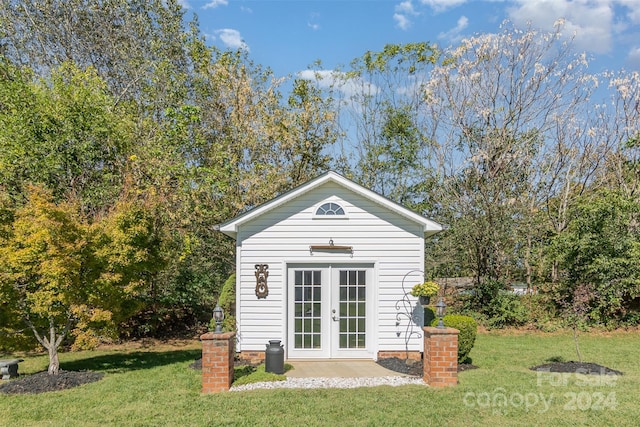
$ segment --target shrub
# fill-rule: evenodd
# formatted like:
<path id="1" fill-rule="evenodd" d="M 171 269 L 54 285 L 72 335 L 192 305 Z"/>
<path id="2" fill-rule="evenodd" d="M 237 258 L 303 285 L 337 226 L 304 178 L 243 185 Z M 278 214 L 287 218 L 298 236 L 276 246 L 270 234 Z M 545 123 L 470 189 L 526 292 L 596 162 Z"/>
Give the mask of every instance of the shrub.
<path id="1" fill-rule="evenodd" d="M 423 325 L 425 326 L 430 326 L 434 319 L 436 319 L 435 312 L 432 307 L 426 306 L 424 308 L 424 320 Z"/>
<path id="2" fill-rule="evenodd" d="M 236 277 L 235 273 L 230 275 L 223 285 L 219 296 L 218 303 L 223 310 L 225 317 L 222 326 L 223 331 L 228 332 L 236 330 L 236 321 L 235 312 L 236 294 L 235 289 L 236 281 Z M 215 330 L 215 320 L 211 319 L 209 330 Z"/>
<path id="3" fill-rule="evenodd" d="M 468 356 L 474 345 L 477 333 L 477 329 L 478 325 L 474 319 L 468 316 L 458 315 L 444 315 L 443 322 L 445 326 L 457 329 L 460 331 L 458 337 L 458 363 L 464 363 L 468 358 Z M 433 326 L 437 326 L 439 319 L 435 318 L 431 324 Z"/>
<path id="4" fill-rule="evenodd" d="M 518 295 L 509 290 L 502 281 L 492 280 L 485 280 L 472 289 L 464 293 L 455 295 L 448 307 L 448 312 L 472 316 L 479 323 L 488 328 L 518 327 L 528 324 L 534 324 L 540 319 L 550 317 L 544 313 L 553 313 L 548 302 L 540 300 L 531 300 L 532 295 Z"/>
<path id="5" fill-rule="evenodd" d="M 547 292 L 541 287 L 539 292 L 536 294 L 522 296 L 523 305 L 528 308 L 528 320 L 531 325 L 537 329 L 547 332 L 553 332 L 561 328 L 561 320 L 557 312 L 557 308 L 553 299 L 552 295 Z"/>
<path id="6" fill-rule="evenodd" d="M 471 302 L 473 306 L 472 308 L 490 314 L 486 312 L 491 311 L 494 301 L 502 291 L 507 289 L 507 287 L 502 281 L 488 279 L 482 281 L 474 287 Z"/>
<path id="7" fill-rule="evenodd" d="M 497 328 L 501 328 L 511 326 L 521 326 L 527 323 L 528 317 L 527 309 L 522 302 L 522 297 L 513 293 L 506 291 L 500 291 L 494 298 L 490 307 L 488 326 Z"/>

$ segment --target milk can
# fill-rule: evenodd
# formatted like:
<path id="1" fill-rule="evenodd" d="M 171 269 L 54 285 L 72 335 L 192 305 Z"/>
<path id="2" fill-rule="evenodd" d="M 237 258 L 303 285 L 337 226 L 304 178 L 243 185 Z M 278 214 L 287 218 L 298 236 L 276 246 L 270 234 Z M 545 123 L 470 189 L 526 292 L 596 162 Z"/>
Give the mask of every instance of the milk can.
<path id="1" fill-rule="evenodd" d="M 277 374 L 284 374 L 284 349 L 282 345 L 280 340 L 270 340 L 266 346 L 265 355 L 265 371 Z"/>

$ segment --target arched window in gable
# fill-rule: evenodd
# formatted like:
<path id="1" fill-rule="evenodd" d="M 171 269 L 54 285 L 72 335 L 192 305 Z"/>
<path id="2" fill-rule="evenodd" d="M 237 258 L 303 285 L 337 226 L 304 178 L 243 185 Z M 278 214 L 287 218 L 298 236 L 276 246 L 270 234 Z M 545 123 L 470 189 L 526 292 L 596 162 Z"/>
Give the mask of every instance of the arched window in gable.
<path id="1" fill-rule="evenodd" d="M 327 202 L 318 207 L 315 213 L 316 216 L 340 216 L 338 215 L 344 216 L 345 212 L 343 208 L 338 204 L 333 202 Z"/>

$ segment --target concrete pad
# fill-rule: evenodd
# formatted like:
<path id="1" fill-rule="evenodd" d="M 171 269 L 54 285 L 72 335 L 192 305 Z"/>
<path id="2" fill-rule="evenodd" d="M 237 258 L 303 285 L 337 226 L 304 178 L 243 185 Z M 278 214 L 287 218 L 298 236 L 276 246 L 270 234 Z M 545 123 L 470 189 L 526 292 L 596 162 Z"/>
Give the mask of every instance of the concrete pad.
<path id="1" fill-rule="evenodd" d="M 409 375 L 389 370 L 377 364 L 375 361 L 367 359 L 333 359 L 329 360 L 323 359 L 289 359 L 285 362 L 293 366 L 293 368 L 284 374 L 288 377 L 295 378 L 315 378 L 319 377 L 338 378 L 363 378 L 396 376 L 405 377 Z"/>

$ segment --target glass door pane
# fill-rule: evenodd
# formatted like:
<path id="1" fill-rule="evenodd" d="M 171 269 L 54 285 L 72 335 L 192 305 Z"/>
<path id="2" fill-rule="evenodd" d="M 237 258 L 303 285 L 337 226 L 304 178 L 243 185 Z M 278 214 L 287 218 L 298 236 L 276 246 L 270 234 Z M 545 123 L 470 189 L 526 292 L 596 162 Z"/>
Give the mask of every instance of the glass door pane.
<path id="1" fill-rule="evenodd" d="M 295 270 L 294 276 L 294 349 L 321 349 L 322 323 L 321 298 L 322 297 L 321 276 L 321 270 Z"/>
<path id="2" fill-rule="evenodd" d="M 366 348 L 366 270 L 340 270 L 339 276 L 339 349 L 351 349 Z"/>

